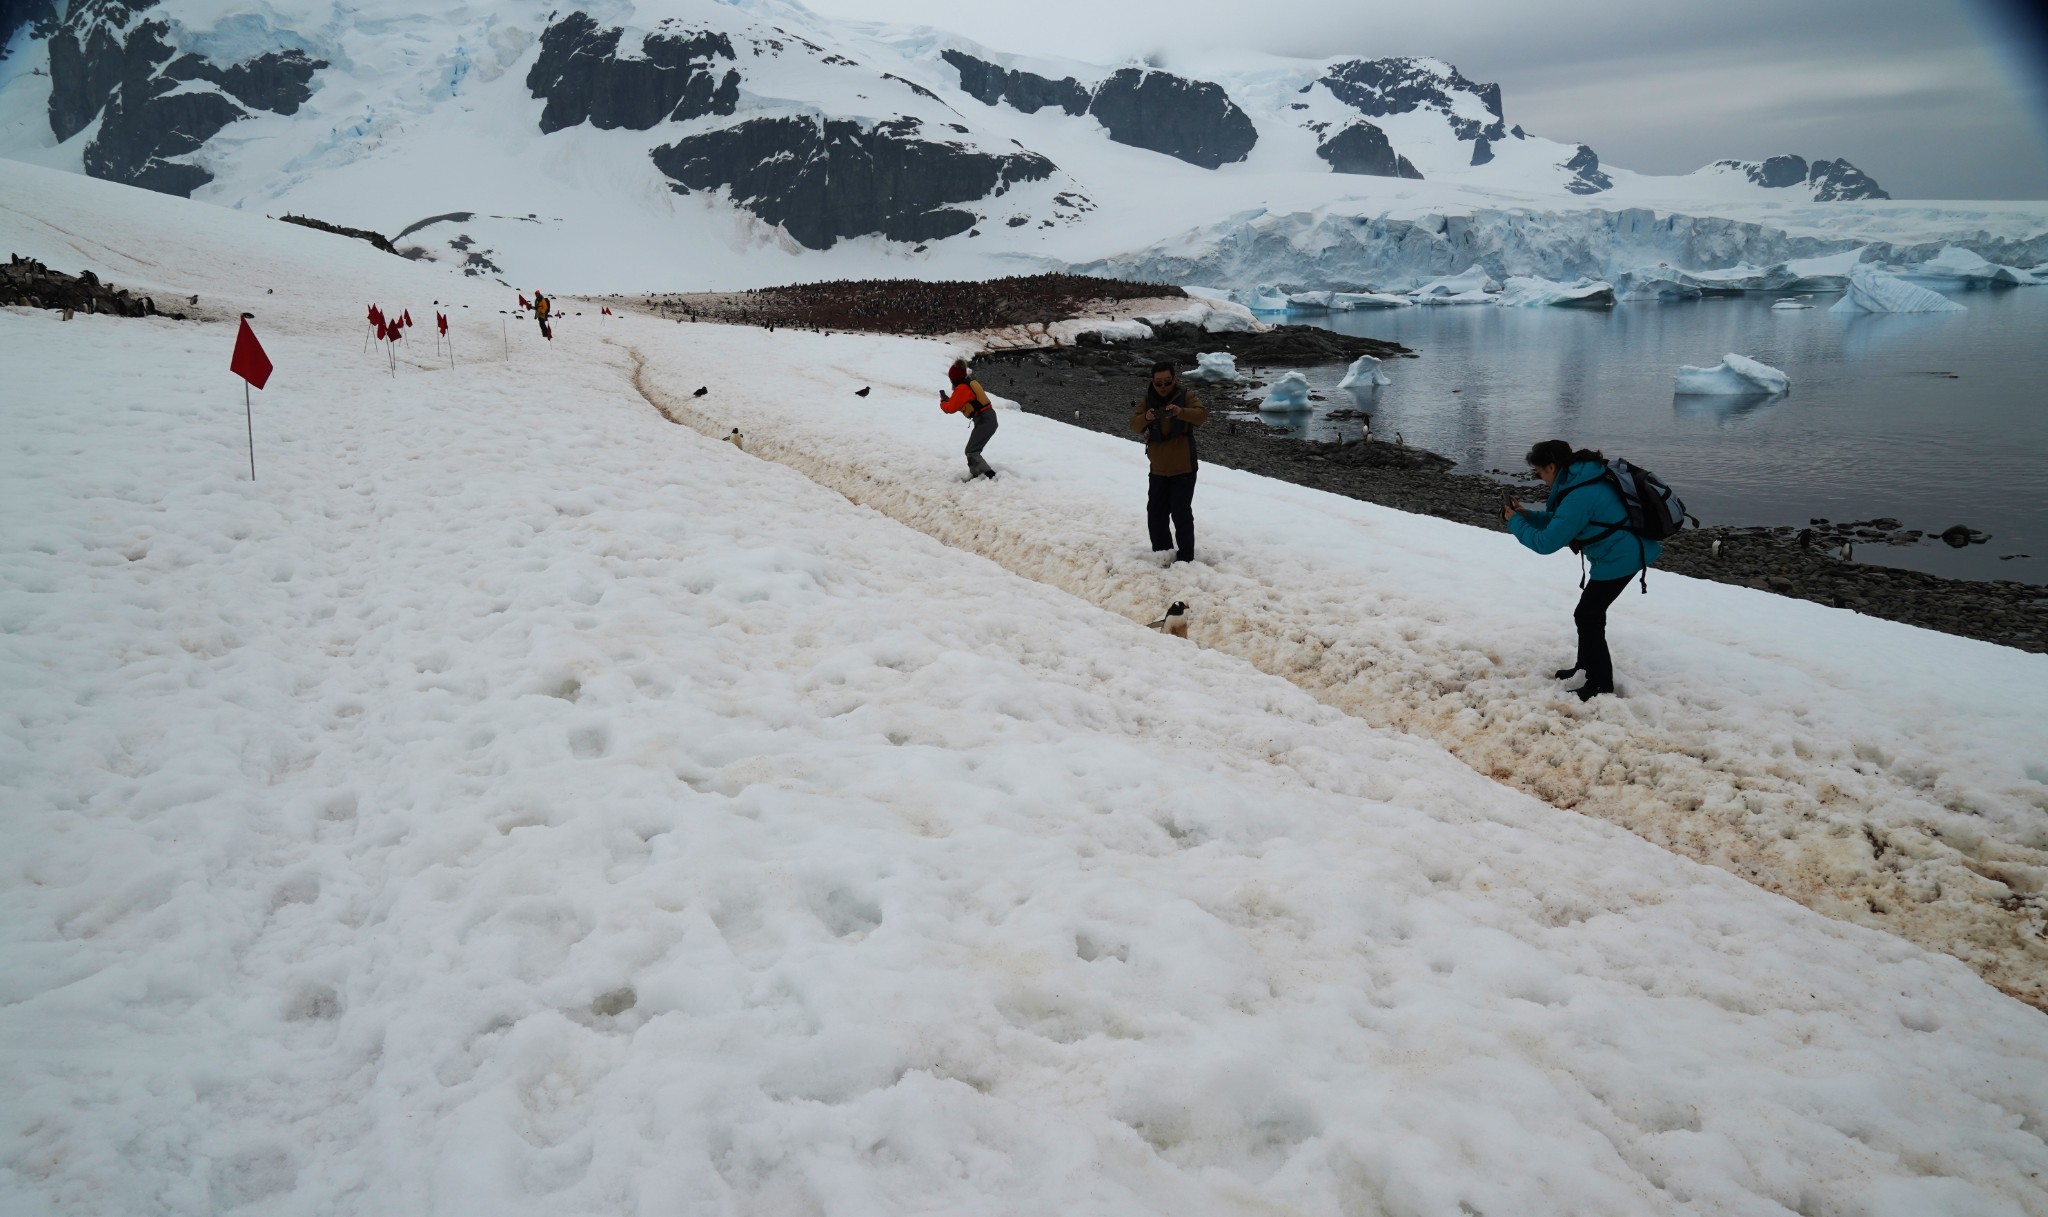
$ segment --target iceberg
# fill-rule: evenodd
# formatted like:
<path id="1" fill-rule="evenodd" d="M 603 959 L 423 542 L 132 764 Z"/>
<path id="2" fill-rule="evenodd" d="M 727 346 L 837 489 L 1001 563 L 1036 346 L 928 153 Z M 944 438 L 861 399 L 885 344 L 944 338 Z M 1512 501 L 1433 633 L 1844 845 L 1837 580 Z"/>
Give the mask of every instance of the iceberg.
<path id="1" fill-rule="evenodd" d="M 1331 309 L 1350 311 L 1355 310 L 1411 307 L 1415 301 L 1403 296 L 1369 291 L 1356 293 L 1344 292 L 1331 292 Z"/>
<path id="2" fill-rule="evenodd" d="M 1197 353 L 1197 367 L 1186 374 L 1186 379 L 1203 383 L 1213 383 L 1236 381 L 1239 377 L 1234 354 L 1230 352 Z"/>
<path id="3" fill-rule="evenodd" d="M 1780 310 L 1785 311 L 1810 310 L 1813 306 L 1803 300 L 1795 298 L 1785 298 L 1777 301 L 1771 306 L 1774 311 Z"/>
<path id="4" fill-rule="evenodd" d="M 1774 291 L 1787 289 L 1800 278 L 1786 263 L 1779 263 L 1766 267 L 1760 267 L 1747 262 L 1739 262 L 1734 266 L 1720 269 L 1691 271 L 1691 276 L 1707 294 L 1737 294 L 1750 291 Z"/>
<path id="5" fill-rule="evenodd" d="M 1485 304 L 1495 302 L 1492 293 L 1500 291 L 1500 286 L 1488 277 L 1483 267 L 1476 265 L 1462 272 L 1437 278 L 1423 284 L 1410 293 L 1415 302 L 1423 304 Z"/>
<path id="6" fill-rule="evenodd" d="M 1282 412 L 1305 411 L 1311 409 L 1308 397 L 1310 384 L 1301 372 L 1288 372 L 1271 386 L 1267 396 L 1261 403 L 1259 409 L 1263 411 Z"/>
<path id="7" fill-rule="evenodd" d="M 1319 313 L 1326 313 L 1332 310 L 1332 293 L 1327 291 L 1292 293 L 1288 297 L 1289 311 L 1302 314 Z"/>
<path id="8" fill-rule="evenodd" d="M 1283 313 L 1291 311 L 1292 305 L 1288 295 L 1269 288 L 1261 287 L 1241 301 L 1255 313 Z"/>
<path id="9" fill-rule="evenodd" d="M 1497 301 L 1503 307 L 1557 307 L 1602 308 L 1615 306 L 1616 301 L 1615 288 L 1607 282 L 1583 277 L 1571 283 L 1560 283 L 1543 278 L 1516 276 L 1508 278 Z"/>
<path id="10" fill-rule="evenodd" d="M 1786 286 L 1786 290 L 1801 292 L 1837 292 L 1845 290 L 1849 273 L 1863 260 L 1865 246 L 1835 254 L 1792 260 L 1781 265 L 1793 278 Z"/>
<path id="11" fill-rule="evenodd" d="M 1613 281 L 1619 299 L 1625 301 L 1666 301 L 1699 299 L 1705 294 L 1699 281 L 1688 272 L 1665 265 L 1636 268 L 1615 276 Z"/>
<path id="12" fill-rule="evenodd" d="M 1383 372 L 1379 358 L 1367 355 L 1360 357 L 1351 364 L 1344 379 L 1337 386 L 1341 389 L 1370 389 L 1391 384 L 1390 380 Z"/>
<path id="13" fill-rule="evenodd" d="M 1739 354 L 1728 353 L 1719 365 L 1712 367 L 1681 366 L 1675 379 L 1675 392 L 1684 395 L 1716 395 L 1781 394 L 1789 391 L 1790 381 L 1785 372 Z"/>
<path id="14" fill-rule="evenodd" d="M 1938 254 L 1917 264 L 1902 268 L 1901 272 L 1906 278 L 1969 287 L 2035 285 L 2036 279 L 2030 272 L 2013 267 L 1996 264 L 1971 251 L 1952 245 L 1944 245 Z"/>
<path id="15" fill-rule="evenodd" d="M 1938 313 L 1967 311 L 1964 307 L 1926 288 L 1918 286 L 1867 264 L 1860 264 L 1852 268 L 1847 278 L 1846 295 L 1828 310 L 1833 313 Z"/>

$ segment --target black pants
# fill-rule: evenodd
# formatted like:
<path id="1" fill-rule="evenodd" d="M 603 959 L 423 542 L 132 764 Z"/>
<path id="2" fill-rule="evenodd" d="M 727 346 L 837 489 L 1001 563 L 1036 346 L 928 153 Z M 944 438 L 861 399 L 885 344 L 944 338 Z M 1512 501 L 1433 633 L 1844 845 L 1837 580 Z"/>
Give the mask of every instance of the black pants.
<path id="1" fill-rule="evenodd" d="M 972 427 L 965 451 L 970 476 L 994 476 L 994 471 L 981 453 L 995 433 L 998 425 L 998 418 L 995 409 L 989 408 L 978 412 L 971 421 Z"/>
<path id="2" fill-rule="evenodd" d="M 1177 560 L 1192 561 L 1194 556 L 1194 533 L 1192 502 L 1197 474 L 1190 472 L 1182 475 L 1167 476 L 1151 475 L 1149 481 L 1147 519 L 1152 549 L 1156 552 L 1177 548 Z"/>
<path id="3" fill-rule="evenodd" d="M 1616 579 L 1592 580 L 1587 583 L 1574 613 L 1578 642 L 1578 657 L 1574 666 L 1586 670 L 1584 688 L 1611 691 L 1613 687 L 1613 664 L 1605 633 L 1607 610 L 1629 584 L 1633 576 L 1626 576 Z"/>

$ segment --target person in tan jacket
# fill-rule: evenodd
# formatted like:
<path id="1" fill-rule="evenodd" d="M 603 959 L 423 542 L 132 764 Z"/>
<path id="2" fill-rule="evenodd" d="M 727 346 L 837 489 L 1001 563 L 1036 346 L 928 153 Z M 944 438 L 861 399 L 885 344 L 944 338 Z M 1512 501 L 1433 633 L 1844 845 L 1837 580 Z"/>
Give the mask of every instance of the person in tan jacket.
<path id="1" fill-rule="evenodd" d="M 1153 367 L 1147 392 L 1131 416 L 1130 429 L 1144 438 L 1150 469 L 1147 509 L 1147 520 L 1153 552 L 1176 551 L 1176 561 L 1192 561 L 1195 553 L 1192 502 L 1198 465 L 1194 429 L 1206 421 L 1206 410 L 1178 379 L 1174 364 L 1162 361 Z"/>

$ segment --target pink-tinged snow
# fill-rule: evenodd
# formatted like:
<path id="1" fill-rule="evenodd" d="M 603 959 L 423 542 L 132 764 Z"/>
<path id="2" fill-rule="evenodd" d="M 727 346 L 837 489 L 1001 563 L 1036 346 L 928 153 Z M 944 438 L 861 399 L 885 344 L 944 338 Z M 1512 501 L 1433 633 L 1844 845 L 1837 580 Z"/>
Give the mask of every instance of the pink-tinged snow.
<path id="1" fill-rule="evenodd" d="M 1226 653 L 1168 638 L 852 503 L 794 470 L 662 420 L 633 383 L 693 376 L 771 452 L 817 438 L 871 445 L 876 479 L 917 478 L 963 518 L 1028 522 L 1049 550 L 1135 527 L 1136 455 L 1011 412 L 992 452 L 1007 474 L 976 499 L 949 482 L 962 432 L 918 394 L 941 346 L 565 315 L 550 346 L 523 328 L 490 360 L 501 297 L 345 240 L 46 171 L 0 165 L 0 243 L 63 268 L 200 296 L 221 322 L 127 321 L 0 309 L 0 774 L 9 793 L 0 862 L 0 1210 L 10 1214 L 1115 1213 L 2048 1213 L 2048 1026 L 1950 958 L 1832 919 L 1483 778 L 1427 740 L 1375 728 Z M 1513 663 L 1552 635 L 1564 573 L 1475 542 L 1453 567 L 1443 525 L 1384 513 L 1368 530 L 1347 503 L 1210 473 L 1202 501 L 1217 560 L 1187 585 L 1291 569 L 1272 607 L 1381 551 L 1379 601 L 1466 631 L 1469 594 L 1513 573 L 1530 596 L 1487 622 Z M 1923 641 L 1973 681 L 1974 646 L 1870 624 L 1890 649 L 1913 715 L 2034 714 L 2023 656 L 1998 680 L 1931 703 L 1913 667 Z M 416 342 L 394 377 L 360 347 L 363 303 L 427 310 L 455 301 L 456 368 Z M 1798 606 L 1665 580 L 1659 614 L 1715 593 L 1725 624 L 1828 648 Z M 259 481 L 248 481 L 228 317 L 248 308 L 279 370 L 255 404 Z M 1851 663 L 1845 654 L 1779 673 L 1765 652 L 1722 695 L 1759 713 Z M 1632 607 L 1622 644 L 1631 679 L 1675 686 L 1716 642 L 1643 664 L 1645 627 Z M 1612 735 L 1622 716 L 1678 708 L 1634 699 L 1552 728 Z M 1287 517 L 1324 547 L 1254 552 Z M 2010 749 L 1995 735 L 1951 763 L 1982 768 Z M 1825 688 L 1807 702 L 1822 738 L 1841 712 Z M 1140 573 L 1148 560 L 1121 541 L 1107 562 Z M 885 372 L 868 407 L 848 374 Z"/>

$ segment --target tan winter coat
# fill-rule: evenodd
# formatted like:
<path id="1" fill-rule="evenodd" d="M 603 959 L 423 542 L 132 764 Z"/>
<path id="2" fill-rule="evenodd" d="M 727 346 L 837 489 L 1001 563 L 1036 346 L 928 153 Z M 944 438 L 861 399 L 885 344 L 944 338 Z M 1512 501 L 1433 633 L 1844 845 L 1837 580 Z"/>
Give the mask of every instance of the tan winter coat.
<path id="1" fill-rule="evenodd" d="M 1146 444 L 1151 474 L 1158 476 L 1175 476 L 1195 472 L 1196 461 L 1192 433 L 1182 432 L 1163 442 Z M 1177 420 L 1189 427 L 1198 427 L 1206 421 L 1206 410 L 1193 392 L 1187 391 Z M 1142 400 L 1131 416 L 1130 430 L 1141 434 L 1146 430 L 1145 406 Z"/>

